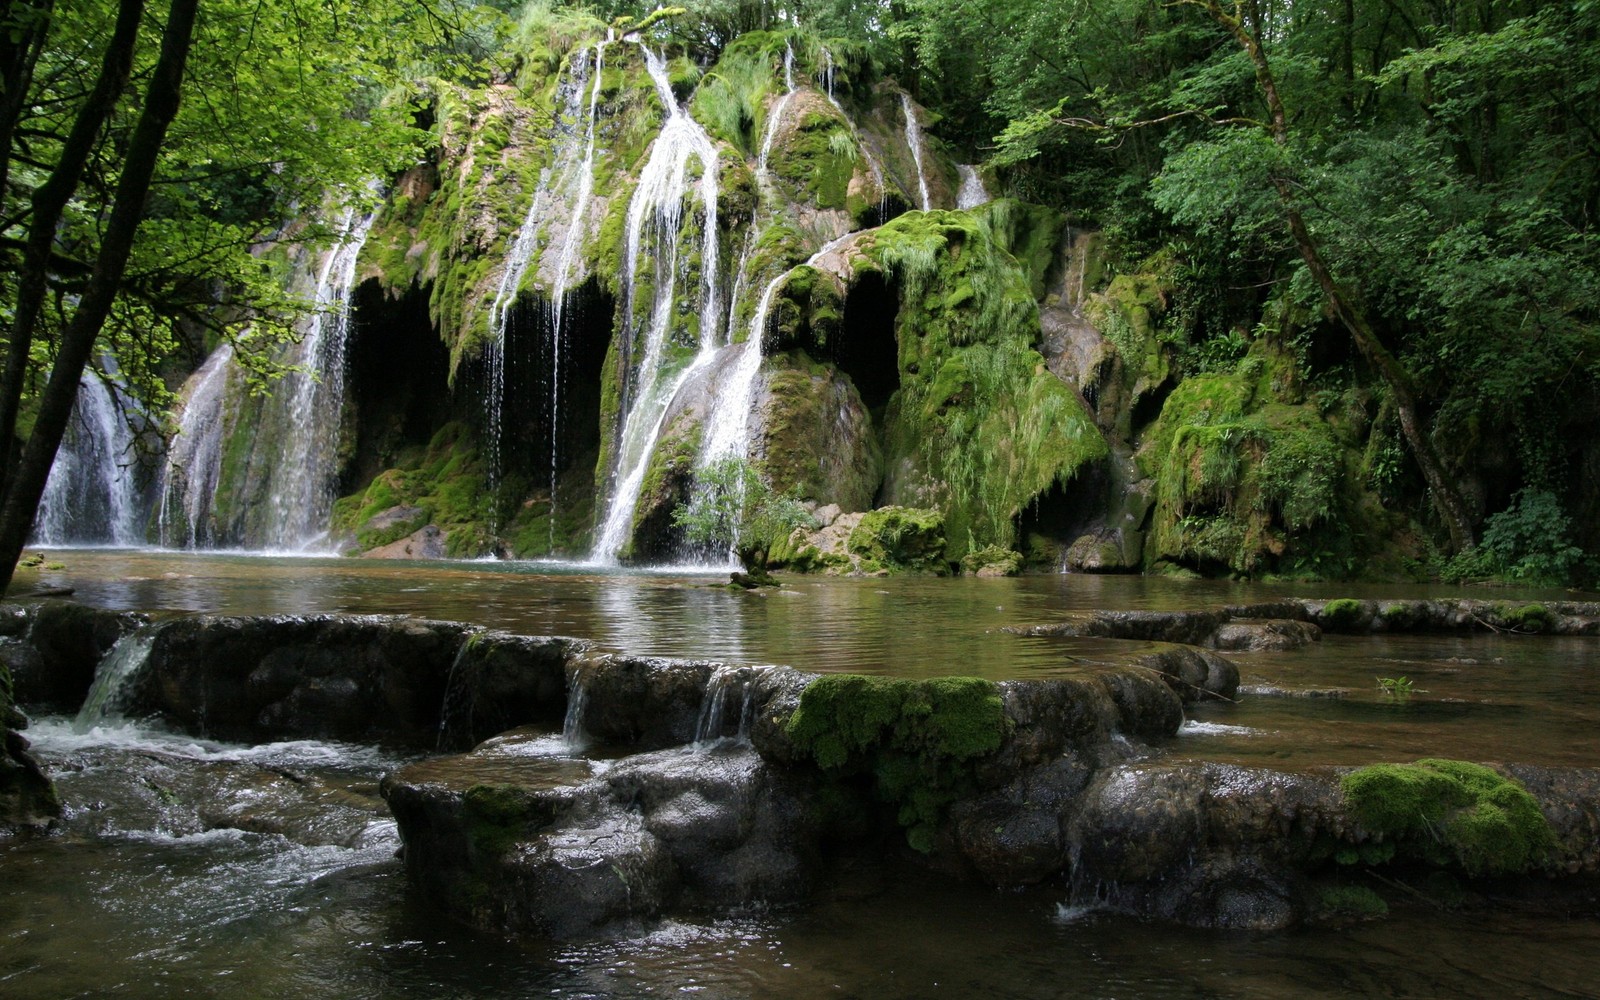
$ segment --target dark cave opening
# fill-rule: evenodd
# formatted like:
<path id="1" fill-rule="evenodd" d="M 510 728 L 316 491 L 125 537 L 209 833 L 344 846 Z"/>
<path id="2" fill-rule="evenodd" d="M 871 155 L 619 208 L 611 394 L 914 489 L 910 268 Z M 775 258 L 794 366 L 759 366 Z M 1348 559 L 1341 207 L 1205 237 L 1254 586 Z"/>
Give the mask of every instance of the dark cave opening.
<path id="1" fill-rule="evenodd" d="M 355 404 L 347 407 L 347 421 L 354 420 L 353 437 L 347 428 L 346 442 L 354 442 L 340 476 L 339 492 L 346 495 L 395 463 L 407 447 L 426 445 L 438 428 L 459 414 L 449 388 L 449 351 L 438 336 L 428 311 L 429 288 L 413 286 L 397 294 L 387 293 L 375 278 L 359 284 L 352 301 L 352 336 L 346 352 L 346 398 Z"/>
<path id="2" fill-rule="evenodd" d="M 610 339 L 614 308 L 612 299 L 593 278 L 568 292 L 558 319 L 556 305 L 541 294 L 523 293 L 510 310 L 506 326 L 500 411 L 497 479 L 519 493 L 550 490 L 553 473 L 559 481 L 576 471 L 592 479 L 592 465 L 600 443 L 601 372 Z M 457 392 L 486 450 L 493 403 L 488 356 L 482 352 L 462 364 L 457 377 Z"/>
<path id="3" fill-rule="evenodd" d="M 840 333 L 831 346 L 831 360 L 854 384 L 864 404 L 881 428 L 882 410 L 900 386 L 895 320 L 898 309 L 898 292 L 883 275 L 877 272 L 863 273 L 847 293 Z"/>

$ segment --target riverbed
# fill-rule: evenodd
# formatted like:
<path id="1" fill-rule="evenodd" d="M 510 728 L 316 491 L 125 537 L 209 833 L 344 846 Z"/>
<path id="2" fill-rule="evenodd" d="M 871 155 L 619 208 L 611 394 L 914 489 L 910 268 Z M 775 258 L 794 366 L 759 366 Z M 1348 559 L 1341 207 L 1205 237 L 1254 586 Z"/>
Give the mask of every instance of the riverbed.
<path id="1" fill-rule="evenodd" d="M 951 886 L 911 871 L 847 873 L 808 907 L 676 921 L 601 941 L 570 944 L 510 942 L 448 924 L 412 893 L 394 856 L 399 841 L 375 789 L 379 776 L 413 757 L 391 750 L 305 741 L 249 748 L 192 739 L 137 722 L 78 734 L 67 719 L 40 719 L 28 735 L 59 780 L 70 818 L 60 836 L 1 842 L 0 996 L 637 996 L 684 993 L 713 997 L 1134 996 L 1594 996 L 1600 982 L 1600 922 L 1587 914 L 1564 920 L 1476 906 L 1452 913 L 1415 898 L 1378 923 L 1269 935 L 1199 932 L 1133 921 L 1096 908 L 1093 891 L 1051 884 L 1016 893 Z M 782 590 L 753 594 L 718 588 L 716 573 L 602 573 L 586 567 L 499 563 L 399 564 L 261 556 L 69 550 L 46 554 L 65 569 L 38 573 L 39 584 L 76 587 L 78 599 L 107 608 L 249 614 L 400 613 L 463 621 L 522 633 L 580 635 L 614 651 L 916 676 L 961 673 L 1004 679 L 1086 671 L 1118 655 L 1115 642 L 1024 637 L 1003 630 L 1093 608 L 1206 608 L 1285 595 L 1420 597 L 1460 590 L 1287 586 L 1084 576 L 975 580 L 793 578 Z M 1439 756 L 1592 766 L 1600 703 L 1597 641 L 1486 634 L 1442 637 L 1332 638 L 1294 653 L 1231 654 L 1244 678 L 1240 701 L 1196 707 L 1182 732 L 1152 753 L 1282 768 Z M 1378 686 L 1383 677 L 1411 680 L 1412 695 L 1397 700 Z M 1481 597 L 1582 599 L 1585 595 L 1497 591 Z"/>

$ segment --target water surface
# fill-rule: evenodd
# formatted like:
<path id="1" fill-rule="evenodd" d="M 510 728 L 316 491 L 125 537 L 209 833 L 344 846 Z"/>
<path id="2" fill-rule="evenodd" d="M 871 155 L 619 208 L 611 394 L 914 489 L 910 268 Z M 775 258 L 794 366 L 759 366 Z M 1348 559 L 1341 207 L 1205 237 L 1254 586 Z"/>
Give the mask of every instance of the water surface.
<path id="1" fill-rule="evenodd" d="M 75 735 L 65 719 L 45 719 L 30 730 L 69 807 L 67 830 L 50 838 L 0 840 L 0 996 L 22 998 L 91 996 L 546 997 L 1062 997 L 1596 996 L 1600 975 L 1600 922 L 1587 915 L 1566 920 L 1505 910 L 1446 913 L 1404 902 L 1387 921 L 1350 928 L 1263 935 L 1188 931 L 1071 906 L 1063 883 L 1010 893 L 951 885 L 908 871 L 850 873 L 807 908 L 680 919 L 613 939 L 573 944 L 510 942 L 449 924 L 412 893 L 394 856 L 398 836 L 375 790 L 378 777 L 404 760 L 378 749 L 303 741 L 248 748 L 164 734 L 145 723 Z M 1082 576 L 998 580 L 794 579 L 782 591 L 748 595 L 715 587 L 717 574 L 614 574 L 531 564 L 413 564 L 70 549 L 49 554 L 67 569 L 39 574 L 41 583 L 75 586 L 81 599 L 104 607 L 237 613 L 399 612 L 531 633 L 581 635 L 617 651 L 908 675 L 975 673 L 998 679 L 1092 671 L 1127 658 L 1123 643 L 1018 637 L 1001 628 L 1052 621 L 1065 611 L 1101 608 L 1202 608 L 1293 593 L 1316 596 L 1428 596 L 1419 588 L 1279 587 Z M 1285 768 L 1435 755 L 1592 765 L 1600 692 L 1594 642 L 1475 634 L 1471 636 L 1335 638 L 1293 653 L 1233 654 L 1246 683 L 1239 702 L 1194 707 L 1184 730 L 1156 753 Z M 1411 678 L 1414 694 L 1401 702 L 1382 696 L 1379 677 Z"/>

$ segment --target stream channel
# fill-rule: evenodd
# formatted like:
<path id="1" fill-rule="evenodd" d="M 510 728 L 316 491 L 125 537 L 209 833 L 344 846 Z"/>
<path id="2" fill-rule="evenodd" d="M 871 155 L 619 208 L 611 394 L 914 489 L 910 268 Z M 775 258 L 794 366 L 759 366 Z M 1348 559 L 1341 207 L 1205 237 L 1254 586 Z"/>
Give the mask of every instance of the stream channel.
<path id="1" fill-rule="evenodd" d="M 1600 996 L 1600 923 L 1592 906 L 1570 920 L 1491 905 L 1448 911 L 1403 898 L 1381 922 L 1271 934 L 1205 932 L 1141 922 L 1070 902 L 1062 884 L 1009 893 L 953 884 L 906 867 L 842 880 L 806 906 L 664 922 L 641 936 L 578 942 L 513 942 L 450 924 L 413 892 L 395 856 L 399 837 L 376 788 L 381 774 L 417 757 L 413 751 L 301 741 L 246 748 L 167 733 L 147 722 L 114 722 L 77 732 L 70 718 L 42 717 L 25 733 L 59 785 L 69 815 L 57 836 L 0 840 L 0 997 L 634 997 L 682 994 L 710 997 L 1031 997 Z M 113 609 L 249 614 L 399 613 L 479 624 L 518 633 L 576 635 L 621 652 L 911 676 L 976 674 L 994 679 L 1043 677 L 1089 669 L 1129 648 L 1109 640 L 1024 637 L 1001 629 L 1052 622 L 1066 611 L 1108 608 L 1208 608 L 1281 596 L 1428 597 L 1462 592 L 1413 587 L 1287 586 L 1096 576 L 934 579 L 791 578 L 779 592 L 731 593 L 708 574 L 618 573 L 524 563 L 397 563 L 117 550 L 56 550 L 38 582 L 75 587 L 79 601 Z M 1183 730 L 1153 753 L 1282 769 L 1438 756 L 1591 767 L 1600 730 L 1600 639 L 1484 635 L 1339 637 L 1288 653 L 1231 653 L 1243 676 L 1240 703 L 1195 706 Z M 1377 679 L 1405 676 L 1414 690 L 1403 702 L 1384 696 Z M 1471 595 L 1509 599 L 1593 599 L 1571 594 L 1499 591 Z"/>

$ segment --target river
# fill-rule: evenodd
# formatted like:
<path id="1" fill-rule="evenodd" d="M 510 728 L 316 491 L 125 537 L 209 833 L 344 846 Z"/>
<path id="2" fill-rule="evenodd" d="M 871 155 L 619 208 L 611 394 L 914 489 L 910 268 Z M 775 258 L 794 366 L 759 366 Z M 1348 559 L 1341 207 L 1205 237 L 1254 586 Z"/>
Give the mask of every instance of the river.
<path id="1" fill-rule="evenodd" d="M 847 875 L 806 907 L 678 920 L 613 939 L 578 943 L 510 942 L 449 924 L 412 893 L 394 856 L 399 840 L 375 787 L 380 774 L 413 758 L 395 750 L 300 741 L 253 748 L 201 741 L 137 722 L 76 734 L 67 719 L 40 718 L 28 734 L 61 786 L 69 817 L 60 835 L 0 841 L 0 996 L 635 997 L 682 994 L 716 997 L 1000 997 L 1597 996 L 1600 989 L 1600 923 L 1590 913 L 1564 920 L 1495 907 L 1442 912 L 1417 899 L 1378 923 L 1268 935 L 1191 931 L 1069 905 L 1063 884 L 1006 893 L 951 885 L 909 869 Z M 1023 678 L 1088 669 L 1116 654 L 1114 642 L 1020 637 L 1002 628 L 1048 622 L 1066 610 L 1137 607 L 1199 608 L 1282 595 L 1427 597 L 1428 589 L 1285 586 L 1080 576 L 977 580 L 795 578 L 783 590 L 750 595 L 712 586 L 715 576 L 660 573 L 613 574 L 537 564 L 410 564 L 151 552 L 66 550 L 47 554 L 65 569 L 40 572 L 40 583 L 73 586 L 84 602 L 124 609 L 244 613 L 383 612 L 462 620 L 518 632 L 579 635 L 620 651 L 920 676 L 952 672 Z M 1586 640 L 1488 636 L 1332 638 L 1295 653 L 1234 654 L 1245 684 L 1239 703 L 1206 705 L 1157 753 L 1282 768 L 1436 755 L 1549 764 L 1592 764 L 1600 707 L 1600 648 Z M 1409 678 L 1414 694 L 1398 702 L 1378 689 L 1379 677 Z M 1497 599 L 1583 596 L 1490 592 Z"/>

